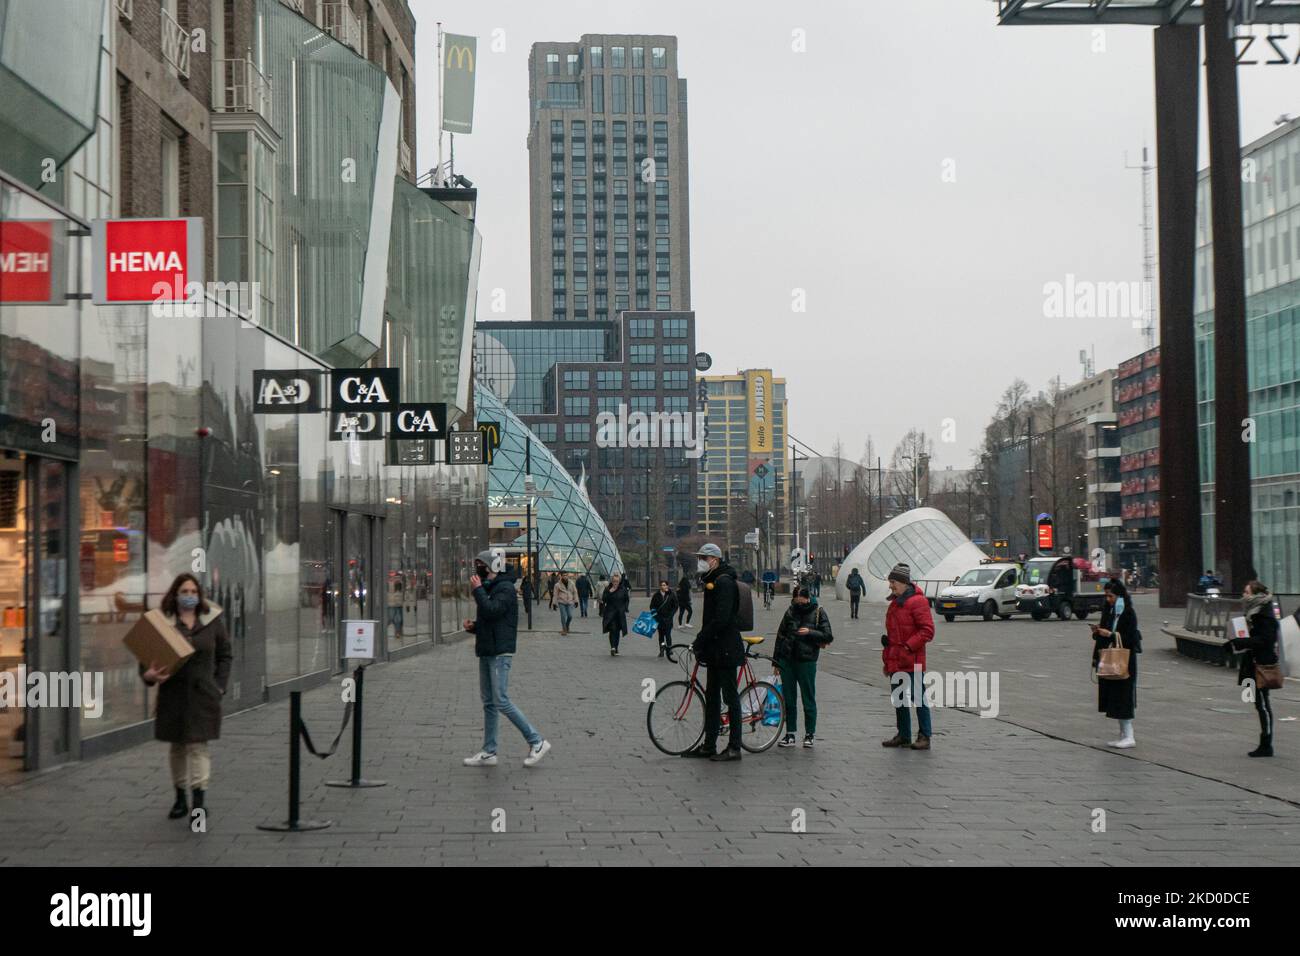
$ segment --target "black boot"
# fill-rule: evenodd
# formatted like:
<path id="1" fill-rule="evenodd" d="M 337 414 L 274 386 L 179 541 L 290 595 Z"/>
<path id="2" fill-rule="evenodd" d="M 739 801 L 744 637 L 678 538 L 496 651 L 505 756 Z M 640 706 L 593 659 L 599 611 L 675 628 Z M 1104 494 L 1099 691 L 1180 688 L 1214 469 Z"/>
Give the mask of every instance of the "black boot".
<path id="1" fill-rule="evenodd" d="M 1270 757 L 1274 756 L 1272 745 L 1272 734 L 1261 734 L 1259 747 L 1255 750 L 1247 754 L 1251 757 Z"/>
<path id="2" fill-rule="evenodd" d="M 170 810 L 168 815 L 170 819 L 176 819 L 187 815 L 188 811 L 185 788 L 177 787 L 175 790 L 176 796 L 175 801 Z"/>
<path id="3" fill-rule="evenodd" d="M 205 809 L 204 805 L 206 790 L 201 788 L 194 788 L 192 791 L 192 809 Z"/>

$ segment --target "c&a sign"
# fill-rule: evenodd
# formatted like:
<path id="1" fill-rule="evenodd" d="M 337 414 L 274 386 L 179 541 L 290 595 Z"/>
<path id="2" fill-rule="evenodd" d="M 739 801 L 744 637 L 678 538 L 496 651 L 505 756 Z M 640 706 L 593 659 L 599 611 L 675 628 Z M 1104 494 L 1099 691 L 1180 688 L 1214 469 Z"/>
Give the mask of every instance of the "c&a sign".
<path id="1" fill-rule="evenodd" d="M 93 301 L 97 304 L 141 304 L 201 300 L 203 293 L 204 271 L 204 243 L 202 218 L 190 217 L 174 219 L 147 219 L 93 220 L 92 225 L 92 281 Z"/>
<path id="2" fill-rule="evenodd" d="M 320 395 L 321 371 L 309 369 L 291 369 L 287 370 L 255 370 L 253 379 L 254 395 L 254 412 L 260 414 L 297 414 L 318 412 L 322 410 Z"/>
<path id="3" fill-rule="evenodd" d="M 402 403 L 392 417 L 394 438 L 442 438 L 446 428 L 446 403 Z"/>
<path id="4" fill-rule="evenodd" d="M 375 413 L 399 410 L 400 369 L 396 368 L 361 368 L 347 369 L 339 368 L 331 371 L 332 394 L 330 406 L 332 410 L 365 411 Z"/>

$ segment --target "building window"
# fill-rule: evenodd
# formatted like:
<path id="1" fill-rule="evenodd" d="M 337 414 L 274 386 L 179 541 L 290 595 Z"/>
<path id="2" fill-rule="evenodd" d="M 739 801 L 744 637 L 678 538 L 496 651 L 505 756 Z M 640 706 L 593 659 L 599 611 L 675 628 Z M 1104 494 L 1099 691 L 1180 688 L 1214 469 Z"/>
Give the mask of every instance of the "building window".
<path id="1" fill-rule="evenodd" d="M 627 311 L 629 308 L 629 296 L 625 294 L 616 294 L 615 299 L 615 312 Z M 626 288 L 626 278 L 624 277 L 621 284 Z"/>
<path id="2" fill-rule="evenodd" d="M 550 123 L 551 134 L 553 138 L 562 138 L 564 130 L 564 124 L 562 120 L 552 120 Z"/>
<path id="3" fill-rule="evenodd" d="M 656 357 L 656 346 L 652 344 L 635 344 L 630 347 L 630 358 L 631 364 L 654 364 Z"/>
<path id="4" fill-rule="evenodd" d="M 561 157 L 552 159 L 552 174 L 555 175 L 557 174 L 562 176 L 565 171 L 565 165 L 562 155 Z"/>
<path id="5" fill-rule="evenodd" d="M 547 97 L 552 106 L 580 106 L 579 88 L 576 82 L 553 82 L 547 84 L 548 91 Z"/>
<path id="6" fill-rule="evenodd" d="M 663 328 L 663 336 L 666 338 L 687 338 L 687 320 L 680 318 L 666 318 L 662 320 Z"/>
<path id="7" fill-rule="evenodd" d="M 587 220 L 585 216 L 575 216 L 573 219 L 573 230 L 576 235 L 585 235 L 587 230 Z"/>
<path id="8" fill-rule="evenodd" d="M 638 292 L 635 298 L 636 305 L 636 309 L 640 311 L 647 311 L 650 309 L 649 300 L 650 298 L 648 293 L 644 293 Z"/>
<path id="9" fill-rule="evenodd" d="M 572 181 L 572 192 L 574 196 L 585 196 L 587 192 L 586 183 L 586 179 L 576 179 Z M 563 180 L 556 180 L 560 185 L 560 189 L 563 190 Z"/>
<path id="10" fill-rule="evenodd" d="M 625 68 L 625 48 L 621 46 L 615 46 L 611 48 L 611 68 L 616 69 L 621 69 Z"/>
<path id="11" fill-rule="evenodd" d="M 572 390 L 586 390 L 589 386 L 589 371 L 564 371 L 564 388 Z"/>
<path id="12" fill-rule="evenodd" d="M 662 75 L 656 75 L 652 77 L 653 101 L 653 112 L 657 115 L 665 115 L 668 113 L 667 98 L 667 77 Z"/>
<path id="13" fill-rule="evenodd" d="M 663 345 L 663 360 L 665 364 L 685 364 L 687 361 L 687 346 L 684 344 Z"/>
<path id="14" fill-rule="evenodd" d="M 557 424 L 553 422 L 545 422 L 543 423 L 535 423 L 530 426 L 531 429 L 544 444 L 554 444 L 557 436 Z"/>
<path id="15" fill-rule="evenodd" d="M 629 323 L 631 338 L 655 338 L 655 320 L 651 318 L 632 318 Z"/>
<path id="16" fill-rule="evenodd" d="M 568 54 L 566 63 L 567 69 L 567 74 L 571 76 L 576 76 L 578 72 L 579 55 L 575 54 Z"/>
<path id="17" fill-rule="evenodd" d="M 180 136 L 172 130 L 169 124 L 164 120 L 161 125 L 160 150 L 160 177 L 162 190 L 162 203 L 161 216 L 174 219 L 180 215 L 180 163 Z"/>
<path id="18" fill-rule="evenodd" d="M 590 401 L 588 397 L 584 396 L 570 396 L 564 398 L 564 415 L 567 417 L 585 417 L 590 415 Z"/>
<path id="19" fill-rule="evenodd" d="M 656 311 L 671 311 L 671 295 L 656 295 Z"/>
<path id="20" fill-rule="evenodd" d="M 633 112 L 636 114 L 645 114 L 645 79 L 644 75 L 635 75 L 632 77 L 633 83 Z"/>
<path id="21" fill-rule="evenodd" d="M 627 114 L 627 77 L 617 74 L 611 77 L 612 87 L 612 101 L 611 112 L 616 115 Z"/>
<path id="22" fill-rule="evenodd" d="M 624 467 L 624 456 L 622 448 L 600 448 L 598 455 L 598 460 L 602 469 L 620 469 Z M 601 491 L 608 494 L 622 494 L 624 485 L 624 475 L 601 475 Z"/>
<path id="23" fill-rule="evenodd" d="M 684 413 L 689 411 L 689 396 L 665 396 L 662 401 L 662 407 L 664 411 Z"/>
<path id="24" fill-rule="evenodd" d="M 611 392 L 620 391 L 623 387 L 623 372 L 615 370 L 601 372 L 596 372 L 596 388 L 603 392 Z"/>
<path id="25" fill-rule="evenodd" d="M 645 69 L 644 52 L 644 47 L 636 46 L 632 48 L 632 69 Z"/>
<path id="26" fill-rule="evenodd" d="M 546 54 L 546 71 L 547 75 L 559 75 L 559 54 Z"/>
<path id="27" fill-rule="evenodd" d="M 592 111 L 596 114 L 601 114 L 605 113 L 604 96 L 603 77 L 599 75 L 593 75 L 591 79 L 592 99 Z"/>
<path id="28" fill-rule="evenodd" d="M 600 46 L 593 46 L 589 48 L 589 59 L 590 67 L 594 69 L 603 69 L 603 48 Z"/>
<path id="29" fill-rule="evenodd" d="M 566 467 L 575 475 L 584 469 L 589 460 L 589 448 L 570 448 L 565 451 L 566 457 Z"/>
<path id="30" fill-rule="evenodd" d="M 630 371 L 631 383 L 631 389 L 640 391 L 653 391 L 656 386 L 656 377 L 654 371 Z"/>
<path id="31" fill-rule="evenodd" d="M 564 436 L 566 442 L 588 442 L 590 439 L 590 422 L 566 422 L 564 425 Z"/>
<path id="32" fill-rule="evenodd" d="M 655 288 L 656 292 L 671 292 L 670 275 L 660 273 L 656 275 L 656 283 Z M 662 307 L 657 307 L 661 309 Z"/>
<path id="33" fill-rule="evenodd" d="M 657 69 L 663 69 L 667 67 L 666 58 L 666 48 L 660 47 L 654 47 L 652 50 L 652 68 Z"/>

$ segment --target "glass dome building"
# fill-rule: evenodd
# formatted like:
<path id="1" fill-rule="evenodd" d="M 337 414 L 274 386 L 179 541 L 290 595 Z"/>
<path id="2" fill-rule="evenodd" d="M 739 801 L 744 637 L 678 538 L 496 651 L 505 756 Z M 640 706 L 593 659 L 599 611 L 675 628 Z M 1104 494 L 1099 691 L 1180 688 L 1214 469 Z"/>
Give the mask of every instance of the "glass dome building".
<path id="1" fill-rule="evenodd" d="M 908 511 L 886 522 L 855 547 L 841 565 L 835 581 L 836 599 L 847 600 L 849 595 L 845 583 L 853 568 L 858 568 L 866 586 L 864 600 L 879 602 L 888 599 L 887 575 L 898 562 L 909 564 L 913 580 L 941 581 L 947 583 L 967 570 L 978 566 L 985 555 L 941 510 L 923 507 Z"/>
<path id="2" fill-rule="evenodd" d="M 475 381 L 474 401 L 479 420 L 501 422 L 501 442 L 488 469 L 488 508 L 504 506 L 525 495 L 526 438 L 531 436 L 531 470 L 536 492 L 550 492 L 550 496 L 533 496 L 534 545 L 538 553 L 538 568 L 543 573 L 561 570 L 608 577 L 613 572 L 625 572 L 618 549 L 605 523 L 589 501 L 585 487 L 580 487 L 540 440 L 488 389 Z M 514 543 L 522 549 L 526 548 L 527 536 L 523 533 Z"/>

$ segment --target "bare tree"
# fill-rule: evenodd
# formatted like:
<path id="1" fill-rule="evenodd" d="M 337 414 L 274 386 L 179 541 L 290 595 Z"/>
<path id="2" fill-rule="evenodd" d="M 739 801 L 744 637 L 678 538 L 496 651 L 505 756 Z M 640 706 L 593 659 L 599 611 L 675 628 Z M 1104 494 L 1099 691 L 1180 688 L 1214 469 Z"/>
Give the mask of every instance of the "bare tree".
<path id="1" fill-rule="evenodd" d="M 906 503 L 916 502 L 919 506 L 925 482 L 924 473 L 933 452 L 933 441 L 927 438 L 925 431 L 912 427 L 895 448 L 890 460 L 890 471 L 894 494 Z"/>

